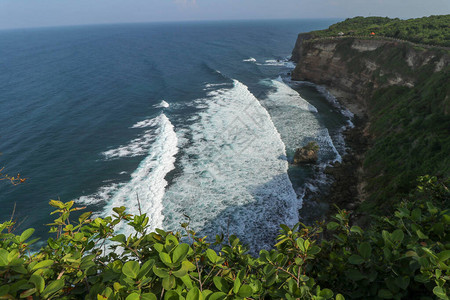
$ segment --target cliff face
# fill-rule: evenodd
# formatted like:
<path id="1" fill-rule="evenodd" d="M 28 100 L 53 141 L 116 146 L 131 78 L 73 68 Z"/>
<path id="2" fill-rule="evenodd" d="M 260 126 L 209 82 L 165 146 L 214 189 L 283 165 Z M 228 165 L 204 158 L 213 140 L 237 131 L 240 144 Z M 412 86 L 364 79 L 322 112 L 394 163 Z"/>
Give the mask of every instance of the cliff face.
<path id="1" fill-rule="evenodd" d="M 450 58 L 447 50 L 431 48 L 415 45 L 407 42 L 387 39 L 364 39 L 347 37 L 343 38 L 327 38 L 317 39 L 308 34 L 299 34 L 291 59 L 298 64 L 292 74 L 292 80 L 308 81 L 325 86 L 349 109 L 358 116 L 368 115 L 367 101 L 376 89 L 395 85 L 411 87 L 415 86 L 423 77 L 442 70 L 450 64 Z"/>

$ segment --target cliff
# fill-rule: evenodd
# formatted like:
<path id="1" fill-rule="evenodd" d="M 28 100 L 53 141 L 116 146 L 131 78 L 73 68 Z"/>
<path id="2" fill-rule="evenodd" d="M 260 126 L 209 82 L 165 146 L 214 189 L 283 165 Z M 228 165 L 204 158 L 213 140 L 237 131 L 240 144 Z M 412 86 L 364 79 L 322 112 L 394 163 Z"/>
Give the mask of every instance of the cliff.
<path id="1" fill-rule="evenodd" d="M 336 180 L 328 199 L 342 207 L 355 208 L 361 203 L 363 211 L 386 213 L 403 197 L 413 191 L 418 177 L 429 174 L 448 179 L 450 172 L 450 141 L 449 137 L 450 118 L 450 49 L 442 46 L 421 45 L 392 38 L 337 36 L 319 36 L 313 32 L 299 35 L 291 59 L 298 64 L 292 73 L 292 80 L 307 81 L 324 86 L 345 106 L 357 116 L 359 126 L 347 134 L 347 144 L 354 148 L 349 151 L 350 157 L 344 158 L 344 164 L 329 172 Z"/>
<path id="2" fill-rule="evenodd" d="M 385 38 L 329 37 L 318 38 L 310 33 L 299 35 L 294 49 L 292 53 L 292 60 L 298 64 L 292 74 L 292 80 L 308 81 L 325 86 L 345 105 L 354 113 L 359 116 L 367 115 L 368 100 L 376 90 L 394 85 L 398 86 L 413 87 L 425 76 L 441 71 L 449 66 L 450 60 L 449 51 L 442 47 L 431 47 L 424 45 L 418 45 L 405 41 Z"/>

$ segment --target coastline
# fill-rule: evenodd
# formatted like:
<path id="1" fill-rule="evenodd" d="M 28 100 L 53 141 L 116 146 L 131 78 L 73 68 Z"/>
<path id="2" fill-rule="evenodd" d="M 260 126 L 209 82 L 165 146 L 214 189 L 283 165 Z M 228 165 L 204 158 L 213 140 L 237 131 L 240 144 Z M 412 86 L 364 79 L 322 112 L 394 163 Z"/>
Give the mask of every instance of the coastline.
<path id="1" fill-rule="evenodd" d="M 365 198 L 362 163 L 364 159 L 364 155 L 368 148 L 370 143 L 370 138 L 367 132 L 369 122 L 364 110 L 351 105 L 347 106 L 352 101 L 343 101 L 342 97 L 335 97 L 337 90 L 323 85 L 317 85 L 311 82 L 303 82 L 303 83 L 315 86 L 324 96 L 340 110 L 342 115 L 347 116 L 352 115 L 349 120 L 349 125 L 345 126 L 341 133 L 345 143 L 345 152 L 342 156 L 342 160 L 334 162 L 324 168 L 318 165 L 315 166 L 316 170 L 316 175 L 312 180 L 319 183 L 313 190 L 305 186 L 305 192 L 303 198 L 303 205 L 299 212 L 301 222 L 310 225 L 317 221 L 325 221 L 337 211 L 336 206 L 340 209 L 344 209 L 352 211 L 352 220 L 357 219 L 363 221 L 362 216 L 357 214 L 357 209 L 359 205 Z"/>

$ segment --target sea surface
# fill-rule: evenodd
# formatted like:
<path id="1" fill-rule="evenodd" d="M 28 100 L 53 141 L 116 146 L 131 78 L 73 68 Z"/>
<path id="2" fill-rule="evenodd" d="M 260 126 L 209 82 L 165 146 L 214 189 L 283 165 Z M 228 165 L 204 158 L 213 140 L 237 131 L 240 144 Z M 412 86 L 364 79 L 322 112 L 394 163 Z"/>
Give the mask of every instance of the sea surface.
<path id="1" fill-rule="evenodd" d="M 271 246 L 281 223 L 292 225 L 298 222 L 305 188 L 315 186 L 317 168 L 291 166 L 294 150 L 314 140 L 320 145 L 319 166 L 324 166 L 341 158 L 346 149 L 341 134 L 349 119 L 323 89 L 307 84 L 289 82 L 289 74 L 295 65 L 288 60 L 298 33 L 325 28 L 337 21 L 333 19 L 311 20 L 202 22 L 112 25 L 10 30 L 0 31 L 0 163 L 10 175 L 20 174 L 28 180 L 17 187 L 0 181 L 0 222 L 14 218 L 20 224 L 17 231 L 34 226 L 37 236 L 47 239 L 52 208 L 48 205 L 49 199 L 72 200 L 102 217 L 112 213 L 112 207 L 125 206 L 133 214 L 139 213 L 138 198 L 142 212 L 148 213 L 152 229 L 181 230 L 180 224 L 190 218 L 190 227 L 203 236 L 236 234 L 255 251 Z M 120 232 L 131 233 L 130 228 L 121 225 Z"/>

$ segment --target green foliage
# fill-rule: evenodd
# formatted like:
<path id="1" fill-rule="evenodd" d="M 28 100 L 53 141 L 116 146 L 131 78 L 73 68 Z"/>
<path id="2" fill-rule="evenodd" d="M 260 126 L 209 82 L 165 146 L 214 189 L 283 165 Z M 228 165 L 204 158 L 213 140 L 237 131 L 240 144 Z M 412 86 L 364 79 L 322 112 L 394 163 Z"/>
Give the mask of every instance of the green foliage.
<path id="1" fill-rule="evenodd" d="M 391 217 L 380 218 L 374 227 L 367 231 L 349 224 L 349 213 L 341 209 L 329 224 L 309 227 L 299 223 L 293 229 L 282 224 L 277 243 L 271 251 L 262 250 L 257 258 L 252 257 L 236 236 L 216 236 L 216 242 L 212 244 L 197 236 L 187 223 L 183 223 L 184 234 L 159 230 L 148 232 L 148 219 L 147 215 L 133 216 L 127 214 L 124 207 L 114 209 L 114 215 L 106 218 L 90 219 L 91 213 L 81 214 L 76 221 L 69 221 L 70 214 L 80 209 L 73 207 L 73 202 L 49 201 L 58 216 L 49 230 L 57 235 L 36 253 L 30 253 L 30 246 L 37 240 L 30 240 L 34 230 L 29 228 L 18 235 L 9 232 L 13 222 L 0 223 L 0 299 L 206 299 L 332 299 L 359 298 L 408 299 L 423 296 L 447 299 L 450 292 L 449 285 L 450 241 L 449 236 L 450 212 L 441 205 L 448 206 L 449 190 L 434 177 L 420 177 L 417 191 L 422 197 L 421 201 L 404 200 Z M 121 221 L 134 228 L 134 233 L 128 236 L 115 232 L 115 228 Z"/>
<path id="2" fill-rule="evenodd" d="M 364 164 L 368 183 L 367 190 L 370 195 L 371 203 L 385 212 L 392 211 L 393 205 L 397 200 L 415 189 L 415 178 L 420 174 L 434 174 L 439 175 L 443 178 L 448 178 L 450 174 L 450 137 L 448 133 L 450 126 L 449 108 L 450 88 L 448 81 L 450 74 L 450 68 L 440 71 L 422 79 L 419 84 L 412 88 L 394 86 L 377 91 L 372 99 L 368 102 L 371 119 L 370 131 L 374 138 L 374 143 L 367 151 Z"/>
<path id="3" fill-rule="evenodd" d="M 327 30 L 316 31 L 312 34 L 319 37 L 335 37 L 341 32 L 346 35 L 363 36 L 370 36 L 370 33 L 374 32 L 376 36 L 382 36 L 410 41 L 415 43 L 450 47 L 450 15 L 440 15 L 413 19 L 403 20 L 397 18 L 393 19 L 385 17 L 357 17 L 348 19 L 330 26 Z"/>

